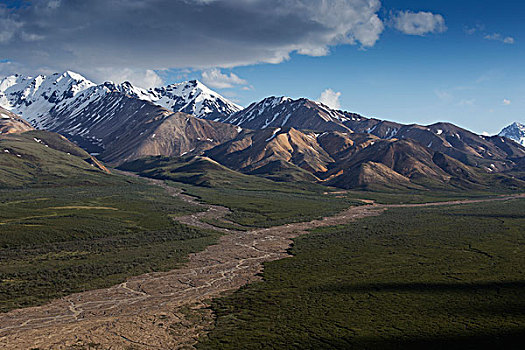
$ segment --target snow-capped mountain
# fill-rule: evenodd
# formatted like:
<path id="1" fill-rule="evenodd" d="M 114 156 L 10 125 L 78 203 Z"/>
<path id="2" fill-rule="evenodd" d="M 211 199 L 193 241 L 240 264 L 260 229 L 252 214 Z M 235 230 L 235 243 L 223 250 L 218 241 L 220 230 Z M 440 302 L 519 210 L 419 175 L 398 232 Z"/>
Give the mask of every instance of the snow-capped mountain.
<path id="1" fill-rule="evenodd" d="M 129 81 L 118 85 L 108 82 L 98 85 L 78 74 L 70 71 L 60 74 L 56 73 L 50 76 L 40 75 L 34 78 L 17 75 L 7 77 L 0 81 L 0 106 L 21 115 L 38 128 L 53 129 L 56 124 L 62 122 L 56 119 L 73 117 L 82 112 L 86 106 L 98 99 L 104 98 L 107 94 L 119 92 L 128 96 L 153 103 L 175 112 L 183 112 L 204 119 L 217 120 L 241 110 L 242 108 L 213 91 L 200 82 L 194 80 L 148 90 L 133 86 Z"/>
<path id="2" fill-rule="evenodd" d="M 158 105 L 175 112 L 182 112 L 204 119 L 213 120 L 217 121 L 236 112 L 242 110 L 242 107 L 228 100 L 206 86 L 198 80 L 192 80 L 161 87 L 147 90 L 135 87 L 129 82 L 125 82 L 117 86 L 116 88 L 130 96 L 152 102 Z"/>
<path id="3" fill-rule="evenodd" d="M 515 141 L 519 143 L 523 146 L 525 146 L 525 125 L 522 124 L 517 122 L 514 122 L 514 123 L 504 128 L 499 134 L 499 136 L 501 136 L 506 137 Z"/>
<path id="4" fill-rule="evenodd" d="M 7 77 L 0 81 L 0 106 L 22 116 L 38 128 L 45 128 L 49 121 L 46 120 L 50 114 L 58 114 L 62 111 L 72 112 L 72 107 L 78 99 L 78 94 L 91 88 L 95 89 L 96 85 L 78 74 L 68 71 L 62 74 L 57 73 L 48 77 L 41 75 L 33 78 L 17 75 Z"/>
<path id="5" fill-rule="evenodd" d="M 246 128 L 255 129 L 262 129 L 276 127 L 291 127 L 304 130 L 335 131 L 352 131 L 344 123 L 348 121 L 366 119 L 356 114 L 334 110 L 320 103 L 303 98 L 295 100 L 288 97 L 272 97 L 264 98 L 261 102 L 254 103 L 245 109 L 219 120 Z"/>
<path id="6" fill-rule="evenodd" d="M 199 81 L 194 80 L 186 82 L 178 83 L 155 89 L 149 91 L 152 98 L 150 101 L 161 106 L 173 111 L 183 112 L 201 118 L 210 120 L 219 121 L 225 117 L 242 110 L 242 107 L 228 100 L 210 89 Z"/>
<path id="7" fill-rule="evenodd" d="M 37 128 L 58 132 L 72 140 L 91 153 L 99 153 L 102 159 L 115 163 L 141 155 L 180 155 L 188 152 L 207 149 L 236 136 L 239 132 L 238 128 L 232 125 L 216 123 L 211 120 L 223 117 L 222 113 L 233 113 L 241 108 L 230 102 L 197 81 L 193 81 L 172 85 L 162 88 L 147 90 L 136 87 L 129 83 L 117 84 L 109 82 L 97 85 L 78 74 L 69 71 L 62 74 L 54 74 L 48 77 L 41 75 L 33 78 L 16 75 L 0 80 L 0 106 L 22 116 Z"/>
<path id="8" fill-rule="evenodd" d="M 333 132 L 370 134 L 385 140 L 411 139 L 430 149 L 435 152 L 439 152 L 463 162 L 468 165 L 480 168 L 488 172 L 510 170 L 515 164 L 511 159 L 525 156 L 525 148 L 510 142 L 504 143 L 504 137 L 485 137 L 461 128 L 449 123 L 436 123 L 428 126 L 413 124 L 408 125 L 372 118 L 367 118 L 354 113 L 332 109 L 321 103 L 303 98 L 297 99 L 292 99 L 288 97 L 268 97 L 230 116 L 220 120 L 246 129 L 263 130 L 270 128 L 292 128 L 305 132 L 311 132 L 321 135 L 327 132 Z"/>

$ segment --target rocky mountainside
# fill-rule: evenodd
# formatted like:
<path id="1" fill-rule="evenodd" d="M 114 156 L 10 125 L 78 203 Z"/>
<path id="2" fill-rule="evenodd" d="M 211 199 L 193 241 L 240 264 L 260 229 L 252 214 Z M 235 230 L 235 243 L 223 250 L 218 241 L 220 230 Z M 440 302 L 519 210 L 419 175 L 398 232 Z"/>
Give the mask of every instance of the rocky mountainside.
<path id="1" fill-rule="evenodd" d="M 508 138 L 515 141 L 523 146 L 525 146 L 525 125 L 522 124 L 517 122 L 514 122 L 514 123 L 504 128 L 498 135 L 501 136 Z"/>
<path id="2" fill-rule="evenodd" d="M 86 106 L 110 93 L 119 92 L 127 96 L 151 102 L 174 112 L 182 112 L 193 115 L 199 118 L 214 120 L 223 118 L 242 109 L 242 108 L 213 91 L 200 82 L 195 80 L 147 90 L 136 87 L 129 83 L 115 84 L 108 82 L 98 85 L 78 74 L 67 70 L 62 74 L 56 73 L 50 76 L 39 75 L 35 78 L 17 75 L 7 77 L 0 81 L 0 106 L 19 114 L 38 128 L 52 128 L 57 119 L 64 119 L 82 112 Z"/>
<path id="3" fill-rule="evenodd" d="M 0 108 L 0 134 L 20 133 L 22 132 L 29 131 L 34 129 L 29 123 L 19 116 L 1 107 Z"/>
<path id="4" fill-rule="evenodd" d="M 197 81 L 191 81 L 148 90 L 135 87 L 128 82 L 118 85 L 109 82 L 97 85 L 73 72 L 33 78 L 12 76 L 0 81 L 0 104 L 6 108 L 5 115 L 14 120 L 7 110 L 20 113 L 36 127 L 58 132 L 108 163 L 115 164 L 148 156 L 179 156 L 205 155 L 225 166 L 248 174 L 259 175 L 282 181 L 316 181 L 343 188 L 364 187 L 375 185 L 396 188 L 439 188 L 444 187 L 483 188 L 489 185 L 486 175 L 499 174 L 510 184 L 521 181 L 506 173 L 522 170 L 525 163 L 525 147 L 503 136 L 489 137 L 478 135 L 449 123 L 438 123 L 426 126 L 414 124 L 406 125 L 332 109 L 323 104 L 303 98 L 269 97 L 242 109 Z M 520 124 L 515 124 L 506 129 L 506 136 L 520 137 Z"/>
<path id="5" fill-rule="evenodd" d="M 417 142 L 435 152 L 439 152 L 458 160 L 467 165 L 479 168 L 489 172 L 497 172 L 511 170 L 515 165 L 515 160 L 525 156 L 525 149 L 518 144 L 500 137 L 489 137 L 478 135 L 449 123 L 438 123 L 426 126 L 414 124 L 408 125 L 361 116 L 357 114 L 331 109 L 323 104 L 306 99 L 300 99 L 294 100 L 287 97 L 269 97 L 221 120 L 230 123 L 246 128 L 253 129 L 282 128 L 293 128 L 297 130 L 319 133 L 335 131 L 351 133 L 366 133 L 385 140 L 400 140 L 409 139 Z"/>
<path id="6" fill-rule="evenodd" d="M 294 128 L 268 128 L 260 130 L 244 130 L 235 138 L 208 151 L 204 154 L 229 168 L 249 174 L 262 175 L 277 180 L 315 180 L 333 186 L 345 188 L 380 186 L 391 188 L 468 188 L 488 188 L 487 176 L 498 172 L 497 166 L 481 167 L 470 166 L 442 152 L 434 150 L 410 138 L 402 139 L 395 138 L 383 139 L 371 134 L 334 131 L 319 133 L 308 131 L 300 131 Z M 514 178 L 501 175 L 511 182 L 522 183 Z"/>
<path id="7" fill-rule="evenodd" d="M 224 118 L 218 121 L 234 124 L 249 129 L 260 129 L 282 127 L 290 127 L 302 130 L 327 131 L 352 131 L 349 127 L 345 126 L 345 122 L 352 121 L 358 121 L 366 119 L 356 114 L 348 113 L 331 109 L 323 104 L 303 98 L 295 100 L 288 97 L 268 97 L 259 102 L 255 103 L 240 111 Z"/>
<path id="8" fill-rule="evenodd" d="M 509 169 L 512 165 L 508 162 L 508 158 L 517 158 L 525 156 L 524 149 L 512 142 L 501 148 L 502 139 L 478 135 L 449 123 L 438 123 L 427 126 L 414 124 L 408 125 L 361 116 L 357 114 L 332 109 L 320 103 L 303 98 L 295 100 L 285 97 L 269 97 L 225 118 L 220 120 L 250 129 L 282 128 L 289 127 L 305 131 L 323 132 L 334 131 L 372 134 L 382 139 L 412 139 L 433 150 L 444 153 L 469 165 L 481 167 L 492 167 L 491 163 L 500 171 Z M 519 127 L 513 126 L 514 134 L 519 133 Z"/>
<path id="9" fill-rule="evenodd" d="M 235 137 L 239 131 L 237 127 L 227 124 L 223 124 L 197 118 L 181 112 L 174 113 L 153 103 L 133 98 L 116 90 L 105 94 L 102 98 L 95 99 L 84 107 L 80 113 L 75 114 L 67 119 L 61 119 L 62 123 L 53 125 L 50 129 L 58 131 L 92 153 L 96 153 L 102 160 L 111 163 L 116 163 L 148 155 L 180 156 L 190 152 L 198 152 L 211 148 Z"/>
<path id="10" fill-rule="evenodd" d="M 141 99 L 149 101 L 175 112 L 182 112 L 193 115 L 198 118 L 219 121 L 223 118 L 241 110 L 243 108 L 228 100 L 207 87 L 198 80 L 184 82 L 170 85 L 141 92 L 137 97 Z M 127 88 L 130 84 L 126 83 L 121 85 L 121 89 Z"/>
<path id="11" fill-rule="evenodd" d="M 206 119 L 217 119 L 217 116 L 238 111 L 240 107 L 228 101 L 199 82 L 193 81 L 150 90 L 137 88 L 128 83 L 117 85 L 109 82 L 99 85 L 94 84 L 80 75 L 69 71 L 62 74 L 57 74 L 47 77 L 42 75 L 35 78 L 13 76 L 3 79 L 0 84 L 0 104 L 11 110 L 19 113 L 35 127 L 61 133 L 91 153 L 100 154 L 101 159 L 114 163 L 145 155 L 173 155 L 177 156 L 194 151 L 202 151 L 234 137 L 240 129 L 228 124 L 219 124 Z M 195 116 L 190 116 L 180 111 L 190 112 Z"/>

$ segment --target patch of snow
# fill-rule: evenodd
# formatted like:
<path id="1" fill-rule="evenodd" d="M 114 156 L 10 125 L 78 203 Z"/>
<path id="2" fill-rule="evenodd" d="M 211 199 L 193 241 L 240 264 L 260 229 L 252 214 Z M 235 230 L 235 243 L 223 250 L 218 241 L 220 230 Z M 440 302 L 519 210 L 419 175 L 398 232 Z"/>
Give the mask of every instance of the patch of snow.
<path id="1" fill-rule="evenodd" d="M 264 141 L 268 142 L 275 138 L 279 131 L 280 133 L 281 129 L 282 128 L 278 128 L 274 130 L 272 136 Z"/>
<path id="2" fill-rule="evenodd" d="M 291 116 L 291 113 L 290 113 L 288 114 L 287 114 L 282 123 L 281 126 L 285 126 L 285 125 L 288 121 Z"/>
<path id="3" fill-rule="evenodd" d="M 371 128 L 368 128 L 366 131 L 366 133 L 370 133 L 374 131 L 377 127 L 379 124 L 377 124 Z"/>

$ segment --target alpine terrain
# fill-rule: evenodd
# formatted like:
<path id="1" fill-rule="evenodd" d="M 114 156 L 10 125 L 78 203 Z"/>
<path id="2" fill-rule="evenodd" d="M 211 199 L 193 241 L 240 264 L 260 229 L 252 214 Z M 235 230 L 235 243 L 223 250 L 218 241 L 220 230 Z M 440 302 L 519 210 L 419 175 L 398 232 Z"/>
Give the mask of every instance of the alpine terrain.
<path id="1" fill-rule="evenodd" d="M 522 124 L 517 122 L 514 122 L 514 123 L 504 128 L 499 134 L 499 136 L 502 136 L 513 140 L 519 143 L 523 146 L 525 146 L 525 125 Z"/>

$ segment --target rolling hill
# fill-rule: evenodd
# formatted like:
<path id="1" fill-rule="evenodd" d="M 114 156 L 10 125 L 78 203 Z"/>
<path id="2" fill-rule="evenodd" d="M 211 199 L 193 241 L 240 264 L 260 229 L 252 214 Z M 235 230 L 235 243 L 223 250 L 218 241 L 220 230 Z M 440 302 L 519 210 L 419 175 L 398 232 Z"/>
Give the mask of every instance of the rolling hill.
<path id="1" fill-rule="evenodd" d="M 115 180 L 109 175 L 109 171 L 95 158 L 59 134 L 43 131 L 34 130 L 21 133 L 12 133 L 0 136 L 0 188 L 42 187 L 57 186 L 74 186 L 88 184 L 104 184 L 111 183 Z"/>

